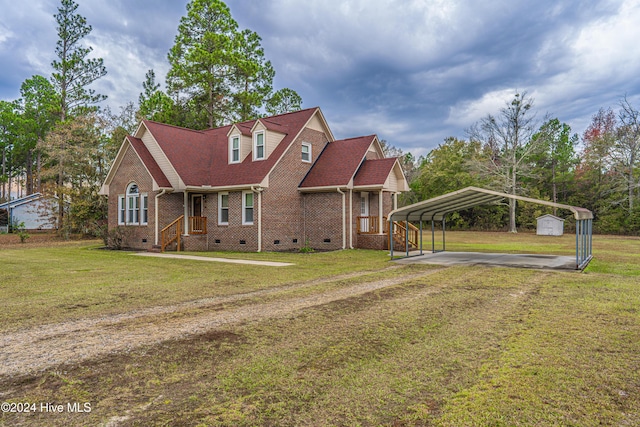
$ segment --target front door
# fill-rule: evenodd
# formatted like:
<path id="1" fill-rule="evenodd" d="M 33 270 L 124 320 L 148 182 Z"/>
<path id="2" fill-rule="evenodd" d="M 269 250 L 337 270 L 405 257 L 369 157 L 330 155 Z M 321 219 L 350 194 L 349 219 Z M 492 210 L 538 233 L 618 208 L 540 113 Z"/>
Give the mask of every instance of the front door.
<path id="1" fill-rule="evenodd" d="M 203 201 L 203 195 L 192 195 L 192 211 L 191 213 L 193 218 L 191 222 L 191 232 L 203 232 L 203 224 L 201 219 L 202 215 Z"/>
<path id="2" fill-rule="evenodd" d="M 361 193 L 360 208 L 360 231 L 363 233 L 369 233 L 369 195 L 366 191 Z"/>

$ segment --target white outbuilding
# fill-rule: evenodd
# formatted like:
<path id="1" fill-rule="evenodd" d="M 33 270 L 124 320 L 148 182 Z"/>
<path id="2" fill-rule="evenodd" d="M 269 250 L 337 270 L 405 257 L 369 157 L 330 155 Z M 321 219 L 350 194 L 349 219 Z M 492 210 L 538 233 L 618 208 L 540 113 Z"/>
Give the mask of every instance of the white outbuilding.
<path id="1" fill-rule="evenodd" d="M 546 214 L 537 218 L 537 235 L 554 236 L 563 236 L 564 219 L 558 217 L 550 214 Z"/>
<path id="2" fill-rule="evenodd" d="M 40 193 L 35 193 L 24 197 L 6 202 L 0 204 L 0 232 L 7 232 L 11 224 L 24 224 L 24 228 L 28 230 L 50 230 L 56 228 L 56 222 L 57 198 L 44 196 Z"/>

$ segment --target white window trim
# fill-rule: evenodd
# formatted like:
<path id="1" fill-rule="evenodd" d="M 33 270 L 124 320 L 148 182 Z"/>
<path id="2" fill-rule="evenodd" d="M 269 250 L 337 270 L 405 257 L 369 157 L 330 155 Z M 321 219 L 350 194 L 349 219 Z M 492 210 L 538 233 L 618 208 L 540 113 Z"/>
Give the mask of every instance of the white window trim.
<path id="1" fill-rule="evenodd" d="M 241 141 L 241 135 L 237 134 L 236 134 L 229 136 L 229 162 L 230 164 L 241 163 L 242 161 L 241 155 L 242 151 L 241 146 L 242 142 Z M 236 161 L 233 160 L 233 143 L 234 139 L 238 139 L 238 160 Z"/>
<path id="2" fill-rule="evenodd" d="M 254 133 L 253 138 L 253 159 L 254 161 L 258 161 L 265 160 L 266 158 L 266 135 L 265 131 L 258 131 Z M 262 135 L 262 146 L 263 156 L 261 157 L 257 157 L 257 152 L 258 144 L 257 146 L 258 139 L 258 135 Z"/>
<path id="3" fill-rule="evenodd" d="M 127 225 L 140 225 L 140 191 L 139 187 L 136 182 L 132 182 L 127 185 L 126 192 L 126 214 L 125 221 Z M 138 192 L 134 193 L 130 192 L 131 187 L 135 185 Z"/>
<path id="4" fill-rule="evenodd" d="M 304 151 L 301 151 L 301 158 L 302 162 L 309 163 L 313 162 L 312 161 L 312 145 L 309 143 L 303 142 L 302 145 L 303 148 L 300 150 L 304 150 L 304 147 L 308 147 L 308 156 L 309 156 L 308 160 L 305 160 L 303 156 L 304 155 Z"/>
<path id="5" fill-rule="evenodd" d="M 127 212 L 126 211 L 125 204 L 126 196 L 123 194 L 119 195 L 118 196 L 118 205 L 117 224 L 120 225 L 125 225 Z"/>
<path id="6" fill-rule="evenodd" d="M 140 225 L 148 225 L 148 193 L 141 193 L 140 196 L 140 208 L 139 215 Z M 146 208 L 145 205 L 145 200 L 146 202 Z M 145 217 L 146 215 L 146 219 L 145 221 Z"/>
<path id="7" fill-rule="evenodd" d="M 218 193 L 218 225 L 227 225 L 229 224 L 228 220 L 229 216 L 229 193 L 227 192 L 220 192 L 222 193 Z M 223 222 L 221 221 L 222 215 L 222 196 L 226 196 L 225 195 L 227 196 L 227 208 L 226 206 L 227 214 L 227 222 Z"/>
<path id="8" fill-rule="evenodd" d="M 255 195 L 253 192 L 249 191 L 244 191 L 242 194 L 242 224 L 245 225 L 253 225 L 255 221 L 248 222 L 246 219 L 246 209 L 249 208 L 246 204 L 246 195 L 248 194 L 253 194 L 252 205 L 249 207 L 253 210 L 254 216 L 254 220 L 255 218 Z"/>

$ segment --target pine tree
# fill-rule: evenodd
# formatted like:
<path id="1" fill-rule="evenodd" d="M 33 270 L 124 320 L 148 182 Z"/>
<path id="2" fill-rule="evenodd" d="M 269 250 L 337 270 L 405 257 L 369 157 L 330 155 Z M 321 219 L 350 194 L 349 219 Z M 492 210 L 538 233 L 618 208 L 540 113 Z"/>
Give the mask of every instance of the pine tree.
<path id="1" fill-rule="evenodd" d="M 85 109 L 107 98 L 103 95 L 96 94 L 94 90 L 87 87 L 92 83 L 106 74 L 106 69 L 103 64 L 103 58 L 87 58 L 93 48 L 84 46 L 81 42 L 92 30 L 91 26 L 87 24 L 86 19 L 80 15 L 75 13 L 78 6 L 73 0 L 61 0 L 61 4 L 55 17 L 57 24 L 58 39 L 55 52 L 57 59 L 52 62 L 52 66 L 55 71 L 52 75 L 52 81 L 59 97 L 59 110 L 61 122 L 66 120 L 68 115 L 78 109 Z"/>

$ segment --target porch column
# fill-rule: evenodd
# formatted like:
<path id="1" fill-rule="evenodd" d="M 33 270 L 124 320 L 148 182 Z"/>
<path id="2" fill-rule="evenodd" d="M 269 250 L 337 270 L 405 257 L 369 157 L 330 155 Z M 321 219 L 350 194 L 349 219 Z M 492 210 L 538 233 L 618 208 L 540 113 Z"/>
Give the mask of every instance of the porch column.
<path id="1" fill-rule="evenodd" d="M 184 201 L 183 203 L 184 207 L 184 235 L 188 235 L 189 233 L 189 198 L 188 193 L 185 189 L 184 193 Z"/>
<path id="2" fill-rule="evenodd" d="M 353 243 L 353 191 L 351 188 L 349 191 L 349 248 L 352 249 L 354 248 Z"/>
<path id="3" fill-rule="evenodd" d="M 379 203 L 378 228 L 378 234 L 384 234 L 383 225 L 383 190 L 381 190 L 380 189 L 378 205 Z"/>

